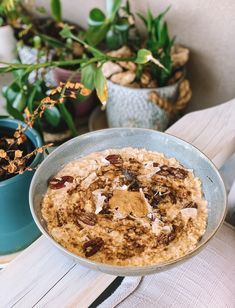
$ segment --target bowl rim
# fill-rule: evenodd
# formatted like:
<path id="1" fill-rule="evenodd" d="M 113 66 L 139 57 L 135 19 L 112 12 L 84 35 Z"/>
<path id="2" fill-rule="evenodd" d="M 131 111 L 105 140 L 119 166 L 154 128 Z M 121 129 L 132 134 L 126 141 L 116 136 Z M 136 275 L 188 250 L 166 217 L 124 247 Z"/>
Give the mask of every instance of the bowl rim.
<path id="1" fill-rule="evenodd" d="M 121 271 L 121 273 L 128 272 L 129 275 L 139 271 L 141 273 L 147 271 L 155 272 L 153 271 L 163 267 L 172 266 L 187 260 L 188 259 L 200 252 L 203 247 L 211 240 L 221 227 L 225 219 L 227 211 L 228 203 L 227 194 L 224 182 L 217 168 L 213 162 L 202 152 L 197 147 L 182 139 L 171 134 L 164 132 L 155 131 L 150 129 L 142 128 L 108 128 L 91 132 L 75 137 L 64 143 L 53 151 L 51 154 L 46 157 L 40 166 L 36 171 L 34 175 L 30 185 L 29 196 L 29 201 L 31 213 L 35 222 L 42 233 L 44 235 L 60 250 L 65 254 L 68 255 L 78 262 L 80 262 L 84 265 L 89 265 L 98 269 L 102 271 L 109 270 L 115 270 L 115 272 Z M 34 184 L 37 180 L 37 176 L 38 170 L 48 163 L 46 162 L 52 154 L 56 156 L 56 154 L 72 143 L 76 142 L 75 139 L 79 141 L 91 135 L 99 134 L 101 132 L 110 131 L 121 131 L 119 130 L 126 131 L 126 130 L 133 131 L 144 131 L 153 133 L 154 132 L 161 135 L 167 135 L 177 141 L 177 139 L 193 148 L 201 154 L 207 161 L 211 166 L 215 172 L 221 183 L 221 188 L 222 188 L 224 197 L 222 217 L 219 223 L 210 236 L 205 242 L 200 243 L 191 251 L 187 254 L 179 258 L 172 260 L 164 262 L 143 266 L 133 266 L 113 265 L 105 263 L 97 262 L 84 257 L 79 256 L 65 248 L 52 238 L 42 225 L 36 214 L 34 210 L 33 203 L 33 188 Z"/>

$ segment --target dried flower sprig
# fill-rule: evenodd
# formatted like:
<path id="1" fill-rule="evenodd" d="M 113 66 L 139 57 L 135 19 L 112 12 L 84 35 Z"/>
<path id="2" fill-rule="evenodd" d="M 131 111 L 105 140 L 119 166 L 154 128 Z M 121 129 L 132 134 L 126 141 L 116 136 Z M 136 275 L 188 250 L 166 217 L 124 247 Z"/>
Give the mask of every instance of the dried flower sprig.
<path id="1" fill-rule="evenodd" d="M 38 153 L 42 153 L 53 144 L 48 144 L 38 148 L 36 148 L 28 153 L 26 151 L 25 146 L 24 146 L 28 139 L 25 133 L 28 127 L 27 126 L 23 127 L 24 126 L 19 125 L 16 129 L 12 138 L 6 138 L 4 137 L 0 138 L 0 178 L 1 180 L 9 178 L 14 175 L 18 174 L 22 174 L 23 172 L 28 171 L 34 170 L 29 166 L 30 158 L 31 158 Z"/>

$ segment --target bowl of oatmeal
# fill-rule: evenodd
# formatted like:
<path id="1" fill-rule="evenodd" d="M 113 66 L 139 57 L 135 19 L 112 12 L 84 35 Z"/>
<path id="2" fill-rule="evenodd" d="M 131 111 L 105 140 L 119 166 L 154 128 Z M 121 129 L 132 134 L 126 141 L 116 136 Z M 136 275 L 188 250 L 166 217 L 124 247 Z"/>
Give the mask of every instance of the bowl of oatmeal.
<path id="1" fill-rule="evenodd" d="M 167 134 L 144 129 L 117 128 L 98 131 L 77 137 L 62 145 L 49 155 L 35 173 L 30 190 L 30 205 L 32 214 L 40 230 L 63 252 L 82 265 L 114 275 L 145 275 L 164 270 L 176 265 L 197 253 L 213 236 L 223 222 L 226 210 L 226 194 L 222 179 L 212 162 L 196 148 L 182 140 Z"/>

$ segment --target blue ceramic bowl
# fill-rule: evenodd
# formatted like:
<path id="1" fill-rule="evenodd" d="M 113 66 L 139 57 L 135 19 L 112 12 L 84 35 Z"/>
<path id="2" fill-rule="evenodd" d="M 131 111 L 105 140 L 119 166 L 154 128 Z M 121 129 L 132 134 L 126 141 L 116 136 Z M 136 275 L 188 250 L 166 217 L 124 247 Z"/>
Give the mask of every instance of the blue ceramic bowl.
<path id="1" fill-rule="evenodd" d="M 33 220 L 29 207 L 28 196 L 30 183 L 34 173 L 35 172 L 27 171 L 22 174 L 0 182 L 0 255 L 9 254 L 21 250 L 26 247 L 39 237 L 40 232 Z M 38 133 L 33 129 L 29 128 L 26 132 L 27 137 L 28 137 L 36 148 L 42 146 L 42 141 Z M 0 132 L 2 128 L 16 129 L 19 123 L 24 126 L 26 125 L 22 122 L 11 119 L 0 119 Z M 30 166 L 34 168 L 43 160 L 43 154 L 37 154 Z"/>
<path id="2" fill-rule="evenodd" d="M 223 222 L 226 212 L 226 207 L 227 201 L 225 188 L 222 180 L 216 168 L 208 158 L 196 148 L 183 140 L 167 134 L 145 129 L 131 128 L 116 128 L 102 130 L 86 134 L 75 138 L 62 145 L 50 154 L 43 162 L 37 170 L 31 183 L 30 192 L 30 207 L 35 221 L 42 232 L 48 239 L 64 253 L 72 258 L 77 262 L 87 267 L 107 273 L 120 276 L 141 275 L 150 274 L 168 269 L 186 260 L 190 257 L 199 252 L 205 245 L 215 234 Z M 156 151 L 164 153 L 167 157 L 174 157 L 186 167 L 194 170 L 195 175 L 201 179 L 203 191 L 209 207 L 208 216 L 208 225 L 205 233 L 195 249 L 187 255 L 174 261 L 148 266 L 139 267 L 119 266 L 114 266 L 98 263 L 75 255 L 54 241 L 48 233 L 46 228 L 46 224 L 41 215 L 40 206 L 43 196 L 47 189 L 47 183 L 48 179 L 55 175 L 65 164 L 88 154 L 92 152 L 99 151 L 110 148 L 123 148 L 125 147 L 144 148 L 148 150 Z"/>

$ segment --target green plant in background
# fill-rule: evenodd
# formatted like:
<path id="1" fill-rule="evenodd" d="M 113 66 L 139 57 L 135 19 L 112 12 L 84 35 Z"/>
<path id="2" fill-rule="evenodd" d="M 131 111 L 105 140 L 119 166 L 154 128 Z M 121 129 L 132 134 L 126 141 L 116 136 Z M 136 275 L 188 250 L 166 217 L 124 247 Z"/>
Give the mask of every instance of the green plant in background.
<path id="1" fill-rule="evenodd" d="M 52 17 L 58 22 L 61 22 L 62 20 L 62 11 L 61 4 L 60 0 L 51 0 L 50 3 Z"/>
<path id="2" fill-rule="evenodd" d="M 10 85 L 3 88 L 3 95 L 6 100 L 6 108 L 9 115 L 18 120 L 24 121 L 25 115 L 25 110 L 28 110 L 31 114 L 38 107 L 42 99 L 45 97 L 48 90 L 44 80 L 42 78 L 38 78 L 34 82 L 30 82 L 29 73 L 23 69 L 13 71 L 14 81 Z M 34 127 L 36 129 L 42 134 L 42 121 L 45 121 L 55 128 L 60 122 L 62 117 L 60 112 L 58 108 L 53 106 L 52 108 L 47 108 L 45 111 L 42 119 L 39 118 L 35 120 Z"/>
<path id="3" fill-rule="evenodd" d="M 164 17 L 170 8 L 169 6 L 166 10 L 155 17 L 154 17 L 149 9 L 145 18 L 142 14 L 138 14 L 145 26 L 147 31 L 147 36 L 145 44 L 146 48 L 151 51 L 153 56 L 158 59 L 161 63 L 166 69 L 162 70 L 157 66 L 150 64 L 150 69 L 153 76 L 157 81 L 159 86 L 164 86 L 172 73 L 172 68 L 171 49 L 174 43 L 175 39 L 174 37 L 171 39 L 168 32 L 168 27 L 166 21 L 164 21 Z"/>
<path id="4" fill-rule="evenodd" d="M 83 45 L 87 51 L 87 55 L 82 58 L 70 60 L 62 60 L 31 64 L 13 63 L 8 63 L 0 62 L 5 65 L 0 68 L 0 73 L 14 72 L 15 76 L 15 79 L 11 85 L 4 89 L 4 95 L 7 101 L 7 109 L 10 115 L 18 119 L 23 119 L 25 115 L 25 110 L 28 110 L 30 113 L 37 108 L 42 98 L 46 96 L 46 89 L 42 71 L 37 75 L 34 82 L 29 82 L 29 75 L 31 72 L 36 70 L 36 74 L 39 69 L 51 68 L 60 66 L 75 65 L 80 67 L 76 70 L 82 72 L 82 83 L 90 90 L 95 89 L 101 103 L 105 104 L 107 99 L 107 89 L 106 80 L 101 69 L 103 64 L 108 61 L 118 62 L 119 61 L 132 61 L 143 64 L 151 61 L 158 65 L 161 65 L 152 55 L 150 51 L 143 49 L 138 51 L 136 57 L 127 58 L 113 57 L 106 54 L 94 47 L 88 44 L 72 33 L 68 25 L 64 25 L 61 36 L 66 39 L 70 39 Z M 70 113 L 64 103 L 62 103 L 45 110 L 45 118 L 52 124 L 56 124 L 59 120 L 62 116 L 73 135 L 76 135 L 76 129 Z M 62 96 L 67 87 L 70 83 L 69 79 L 60 92 Z M 35 122 L 37 129 L 41 129 L 41 123 Z M 78 101 L 82 99 L 80 92 L 77 97 Z"/>
<path id="5" fill-rule="evenodd" d="M 136 30 L 135 26 L 133 14 L 131 13 L 130 8 L 129 1 L 127 1 L 125 6 L 121 8 L 121 0 L 106 0 L 106 14 L 98 8 L 94 8 L 90 11 L 88 19 L 88 23 L 89 27 L 85 35 L 85 39 L 90 45 L 95 46 L 99 45 L 100 43 L 104 43 L 108 49 L 117 49 L 124 45 L 135 45 L 138 41 L 139 37 L 137 31 L 135 31 L 135 35 L 131 36 L 131 30 Z"/>

